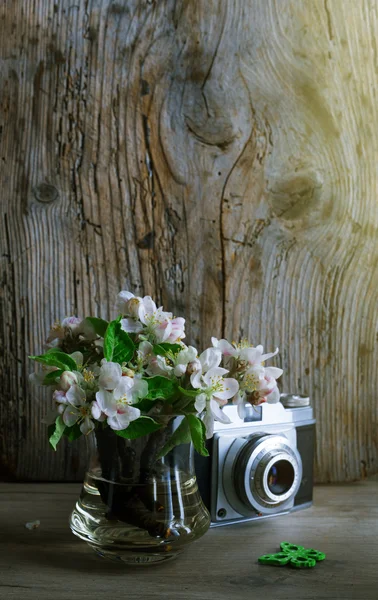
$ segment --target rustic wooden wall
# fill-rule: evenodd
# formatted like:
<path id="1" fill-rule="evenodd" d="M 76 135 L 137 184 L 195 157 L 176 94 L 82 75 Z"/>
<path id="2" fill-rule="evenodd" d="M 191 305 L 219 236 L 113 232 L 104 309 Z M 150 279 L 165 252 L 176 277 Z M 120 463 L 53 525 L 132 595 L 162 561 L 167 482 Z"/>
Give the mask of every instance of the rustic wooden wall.
<path id="1" fill-rule="evenodd" d="M 2 0 L 0 21 L 1 69 L 1 237 L 0 342 L 3 355 L 0 370 L 0 448 L 3 475 L 35 479 L 81 478 L 85 460 L 84 444 L 62 448 L 55 454 L 48 449 L 41 419 L 49 402 L 46 395 L 29 387 L 27 354 L 40 350 L 51 322 L 70 314 L 110 316 L 118 289 L 150 294 L 188 319 L 188 340 L 202 347 L 209 344 L 210 335 L 246 336 L 271 348 L 280 345 L 284 389 L 311 393 L 318 421 L 317 479 L 321 481 L 352 480 L 378 471 L 377 424 L 377 244 L 378 15 L 378 0 L 102 0 Z"/>

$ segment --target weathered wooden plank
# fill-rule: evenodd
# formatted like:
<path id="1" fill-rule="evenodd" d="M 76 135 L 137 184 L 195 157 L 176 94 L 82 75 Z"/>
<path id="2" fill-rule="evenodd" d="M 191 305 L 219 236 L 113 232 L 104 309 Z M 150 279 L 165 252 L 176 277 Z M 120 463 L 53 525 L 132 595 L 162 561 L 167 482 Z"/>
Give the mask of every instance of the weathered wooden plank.
<path id="1" fill-rule="evenodd" d="M 375 0 L 287 1 L 185 0 L 75 1 L 3 2 L 0 15 L 1 79 L 1 171 L 2 183 L 0 329 L 1 363 L 0 444 L 2 471 L 4 475 L 35 479 L 81 478 L 85 462 L 84 444 L 63 448 L 54 455 L 48 451 L 40 421 L 49 403 L 47 396 L 27 386 L 28 354 L 41 348 L 51 322 L 70 314 L 111 315 L 116 292 L 123 287 L 150 294 L 188 319 L 188 341 L 204 348 L 211 335 L 247 336 L 270 347 L 280 345 L 285 390 L 311 393 L 319 422 L 316 461 L 317 480 L 348 481 L 377 471 L 377 418 L 375 352 L 377 340 L 376 265 L 377 116 L 377 4 Z"/>
<path id="2" fill-rule="evenodd" d="M 169 600 L 245 600 L 249 598 L 289 600 L 296 598 L 303 600 L 376 600 L 378 581 L 376 562 L 378 547 L 378 533 L 377 482 L 364 482 L 355 484 L 335 486 L 322 486 L 315 489 L 315 506 L 311 509 L 274 519 L 211 530 L 202 538 L 189 547 L 173 562 L 150 568 L 128 568 L 98 558 L 86 544 L 73 536 L 68 527 L 67 518 L 81 488 L 74 484 L 0 484 L 0 520 L 2 527 L 2 544 L 0 550 L 0 593 L 2 600 L 18 600 L 22 596 L 32 600 L 64 600 L 68 597 L 90 599 L 95 595 L 121 597 L 127 588 L 127 596 L 133 600 L 155 600 L 163 597 Z M 283 539 L 321 550 L 326 553 L 326 560 L 312 569 L 302 570 L 264 566 L 257 563 L 257 557 L 275 551 Z M 41 521 L 40 527 L 33 531 L 25 530 L 25 523 L 37 518 Z"/>

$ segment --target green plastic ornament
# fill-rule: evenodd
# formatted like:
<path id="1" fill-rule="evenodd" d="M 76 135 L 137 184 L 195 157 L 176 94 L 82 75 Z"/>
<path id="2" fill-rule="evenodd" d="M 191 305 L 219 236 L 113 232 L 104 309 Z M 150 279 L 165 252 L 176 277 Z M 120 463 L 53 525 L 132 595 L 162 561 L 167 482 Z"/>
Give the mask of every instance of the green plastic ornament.
<path id="1" fill-rule="evenodd" d="M 323 553 L 311 548 L 307 549 L 302 546 L 289 543 L 290 542 L 282 542 L 280 545 L 281 551 L 277 553 L 264 555 L 258 558 L 259 563 L 277 566 L 284 566 L 289 565 L 295 568 L 315 568 L 316 562 L 324 560 L 327 556 Z"/>

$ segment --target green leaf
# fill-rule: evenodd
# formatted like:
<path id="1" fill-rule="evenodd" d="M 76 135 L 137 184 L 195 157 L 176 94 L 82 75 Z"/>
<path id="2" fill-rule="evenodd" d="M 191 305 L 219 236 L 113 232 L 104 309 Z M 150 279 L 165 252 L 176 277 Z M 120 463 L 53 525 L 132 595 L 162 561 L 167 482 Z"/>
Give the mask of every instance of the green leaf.
<path id="1" fill-rule="evenodd" d="M 204 424 L 201 419 L 200 419 L 194 415 L 186 415 L 185 418 L 189 425 L 190 429 L 191 436 L 193 443 L 194 447 L 199 454 L 203 456 L 209 456 L 209 453 L 206 447 L 206 429 Z"/>
<path id="2" fill-rule="evenodd" d="M 85 320 L 87 322 L 92 326 L 96 334 L 100 336 L 100 337 L 104 337 L 108 326 L 109 324 L 107 321 L 100 318 L 94 317 L 86 317 Z"/>
<path id="3" fill-rule="evenodd" d="M 64 370 L 60 369 L 47 373 L 43 380 L 43 385 L 48 385 L 46 386 L 52 385 L 56 385 L 56 379 L 60 377 Z"/>
<path id="4" fill-rule="evenodd" d="M 153 399 L 143 398 L 133 405 L 133 407 L 137 408 L 142 412 L 148 413 L 156 404 L 158 401 L 158 399 Z"/>
<path id="5" fill-rule="evenodd" d="M 143 379 L 148 383 L 148 393 L 146 398 L 150 400 L 161 399 L 170 399 L 177 394 L 177 385 L 175 381 L 162 376 L 157 375 L 153 377 Z"/>
<path id="6" fill-rule="evenodd" d="M 60 415 L 56 418 L 55 423 L 54 423 L 48 427 L 49 442 L 55 451 L 57 446 L 57 445 L 63 435 L 66 427 Z"/>
<path id="7" fill-rule="evenodd" d="M 74 441 L 84 434 L 80 431 L 80 425 L 76 422 L 74 425 L 70 427 L 66 427 L 64 432 L 64 436 L 66 436 L 70 441 Z"/>
<path id="8" fill-rule="evenodd" d="M 173 354 L 174 355 L 183 350 L 183 348 L 180 344 L 160 343 L 161 344 L 154 345 L 153 350 L 154 354 L 157 355 L 165 356 L 169 353 Z"/>
<path id="9" fill-rule="evenodd" d="M 178 388 L 181 393 L 186 396 L 195 398 L 195 397 L 201 393 L 201 391 L 200 389 L 196 390 L 189 390 L 185 389 L 180 386 Z"/>
<path id="10" fill-rule="evenodd" d="M 176 446 L 182 444 L 190 443 L 191 437 L 189 423 L 186 419 L 183 419 L 179 426 L 174 432 L 170 438 L 163 447 L 159 453 L 157 458 L 161 458 L 167 454 Z"/>
<path id="11" fill-rule="evenodd" d="M 77 370 L 77 366 L 75 361 L 67 354 L 57 349 L 50 349 L 46 354 L 37 356 L 29 356 L 29 358 L 36 361 L 49 366 L 53 366 L 57 367 L 62 370 L 71 370 L 69 371 Z"/>
<path id="12" fill-rule="evenodd" d="M 130 336 L 121 329 L 121 324 L 119 318 L 109 323 L 108 327 L 107 327 L 104 339 L 104 356 L 107 361 L 116 362 L 120 364 L 130 361 L 133 356 L 135 349 L 135 345 Z"/>
<path id="13" fill-rule="evenodd" d="M 150 417 L 142 416 L 137 419 L 131 422 L 127 428 L 123 430 L 116 430 L 116 434 L 124 438 L 129 439 L 133 439 L 141 437 L 152 433 L 160 429 L 163 425 L 159 424 Z"/>

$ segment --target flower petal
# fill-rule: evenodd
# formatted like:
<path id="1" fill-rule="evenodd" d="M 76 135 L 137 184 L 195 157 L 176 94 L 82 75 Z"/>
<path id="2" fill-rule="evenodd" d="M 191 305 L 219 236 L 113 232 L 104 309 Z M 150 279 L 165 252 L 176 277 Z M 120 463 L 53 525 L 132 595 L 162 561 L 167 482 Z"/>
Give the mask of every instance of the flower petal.
<path id="1" fill-rule="evenodd" d="M 221 351 L 217 348 L 208 348 L 198 357 L 202 366 L 203 371 L 206 372 L 215 367 L 218 367 L 222 359 L 222 355 Z"/>
<path id="2" fill-rule="evenodd" d="M 155 334 L 157 342 L 159 342 L 157 343 L 166 342 L 170 335 L 171 335 L 172 329 L 172 322 L 170 319 L 166 319 L 158 324 L 154 329 Z"/>
<path id="3" fill-rule="evenodd" d="M 240 360 L 245 361 L 252 365 L 261 363 L 263 359 L 262 358 L 263 346 L 259 345 L 256 347 L 252 347 L 242 348 L 240 351 Z"/>
<path id="4" fill-rule="evenodd" d="M 134 379 L 127 376 L 123 376 L 114 390 L 114 397 L 117 401 L 118 400 L 123 397 L 126 396 L 127 399 L 129 399 L 130 391 L 134 384 Z"/>
<path id="5" fill-rule="evenodd" d="M 92 420 L 88 416 L 84 418 L 84 419 L 80 426 L 80 430 L 84 435 L 88 435 L 93 430 L 95 426 Z"/>
<path id="6" fill-rule="evenodd" d="M 250 365 L 246 371 L 246 375 L 249 375 L 253 377 L 257 380 L 261 378 L 264 378 L 266 370 L 262 364 L 258 363 Z"/>
<path id="7" fill-rule="evenodd" d="M 100 371 L 99 379 L 98 381 L 100 388 L 103 388 L 107 390 L 114 390 L 122 379 L 122 370 L 121 366 L 117 363 L 113 362 L 103 362 Z"/>
<path id="8" fill-rule="evenodd" d="M 217 402 L 213 399 L 211 399 L 210 402 L 210 409 L 215 419 L 225 424 L 229 424 L 232 422 L 231 421 L 227 415 L 221 410 Z"/>
<path id="9" fill-rule="evenodd" d="M 129 421 L 126 415 L 121 415 L 116 413 L 114 416 L 108 417 L 107 422 L 111 429 L 116 430 L 122 430 L 127 428 L 130 422 Z"/>
<path id="10" fill-rule="evenodd" d="M 206 401 L 207 399 L 206 394 L 202 393 L 196 397 L 196 398 L 194 406 L 197 412 L 200 413 L 206 408 Z"/>
<path id="11" fill-rule="evenodd" d="M 204 376 L 203 374 L 203 379 L 207 386 L 210 387 L 213 383 L 213 382 L 229 372 L 227 371 L 229 370 L 219 367 L 214 367 L 209 370 Z"/>
<path id="12" fill-rule="evenodd" d="M 261 361 L 265 361 L 273 357 L 278 354 L 279 350 L 278 346 L 275 351 L 271 353 L 263 354 L 261 358 Z"/>
<path id="13" fill-rule="evenodd" d="M 279 368 L 275 367 L 266 367 L 265 370 L 265 374 L 269 377 L 276 379 L 277 379 L 283 374 L 283 370 Z"/>
<path id="14" fill-rule="evenodd" d="M 278 388 L 277 386 L 267 394 L 266 395 L 266 399 L 267 403 L 272 404 L 278 403 L 280 400 L 280 393 Z"/>
<path id="15" fill-rule="evenodd" d="M 117 410 L 117 403 L 114 396 L 113 392 L 110 392 L 106 390 L 99 390 L 96 394 L 96 400 L 102 412 L 106 414 L 109 417 L 115 415 Z"/>
<path id="16" fill-rule="evenodd" d="M 64 424 L 69 427 L 73 426 L 76 423 L 80 416 L 80 413 L 75 406 L 68 405 L 64 411 L 63 415 L 62 416 Z"/>
<path id="17" fill-rule="evenodd" d="M 129 333 L 137 333 L 143 330 L 143 326 L 141 322 L 132 318 L 123 318 L 125 319 L 121 319 L 121 329 L 126 332 Z"/>
<path id="18" fill-rule="evenodd" d="M 106 417 L 102 411 L 97 401 L 93 401 L 91 405 L 91 413 L 94 419 L 101 421 L 105 420 Z"/>
<path id="19" fill-rule="evenodd" d="M 227 378 L 223 380 L 224 387 L 224 391 L 216 392 L 213 394 L 215 398 L 219 398 L 221 400 L 227 400 L 233 397 L 237 392 L 239 388 L 239 384 L 236 379 L 231 378 Z"/>
<path id="20" fill-rule="evenodd" d="M 148 382 L 140 378 L 136 377 L 135 379 L 134 377 L 134 384 L 132 390 L 131 390 L 133 397 L 140 398 L 144 398 L 148 393 Z"/>
<path id="21" fill-rule="evenodd" d="M 127 314 L 128 303 L 131 299 L 135 297 L 131 292 L 125 291 L 121 291 L 117 296 L 116 307 L 119 314 Z"/>
<path id="22" fill-rule="evenodd" d="M 128 406 L 127 409 L 126 413 L 128 418 L 130 422 L 135 420 L 139 418 L 141 413 L 139 409 L 132 406 Z"/>
<path id="23" fill-rule="evenodd" d="M 73 384 L 66 393 L 66 398 L 68 402 L 74 406 L 81 406 L 85 403 L 86 395 L 84 391 L 77 384 Z"/>
<path id="24" fill-rule="evenodd" d="M 164 372 L 168 373 L 173 370 L 173 367 L 168 364 L 167 363 L 166 358 L 160 355 L 159 354 L 156 358 L 158 366 Z"/>
<path id="25" fill-rule="evenodd" d="M 179 364 L 174 367 L 174 374 L 176 377 L 180 377 L 184 375 L 186 373 L 187 365 L 185 364 Z"/>
<path id="26" fill-rule="evenodd" d="M 206 428 L 206 438 L 209 439 L 213 437 L 214 431 L 214 418 L 211 411 L 207 410 L 203 417 L 203 422 Z"/>
<path id="27" fill-rule="evenodd" d="M 140 415 L 140 410 L 133 407 L 125 407 L 125 411 L 121 413 L 117 413 L 117 414 L 107 419 L 107 421 L 110 427 L 115 430 L 120 430 L 125 429 L 129 426 L 130 422 L 137 419 Z"/>
<path id="28" fill-rule="evenodd" d="M 176 318 L 172 319 L 171 324 L 171 331 L 169 336 L 166 341 L 170 343 L 175 343 L 186 337 L 185 334 L 185 319 L 181 317 Z"/>
<path id="29" fill-rule="evenodd" d="M 193 373 L 192 374 L 190 378 L 190 380 L 191 384 L 194 389 L 199 389 L 202 387 L 202 383 L 201 379 L 202 375 L 202 370 L 200 370 Z"/>
<path id="30" fill-rule="evenodd" d="M 152 344 L 146 341 L 143 341 L 139 344 L 138 349 L 138 356 L 144 359 L 146 359 L 151 356 L 153 356 L 153 348 Z"/>
<path id="31" fill-rule="evenodd" d="M 233 403 L 237 405 L 237 407 L 238 415 L 240 419 L 244 420 L 244 419 L 246 415 L 246 408 L 245 406 L 247 401 L 246 400 L 246 395 L 243 393 L 238 393 L 234 398 Z"/>
<path id="32" fill-rule="evenodd" d="M 212 338 L 212 342 L 214 347 L 218 348 L 221 351 L 224 356 L 235 356 L 238 354 L 238 350 L 229 342 L 225 339 L 217 340 L 216 338 Z"/>
<path id="33" fill-rule="evenodd" d="M 77 366 L 81 367 L 83 364 L 83 360 L 84 360 L 82 352 L 78 351 L 75 351 L 70 355 L 72 359 L 76 362 Z"/>
<path id="34" fill-rule="evenodd" d="M 155 303 L 150 296 L 145 296 L 142 301 L 143 309 L 143 311 L 140 311 L 139 316 L 140 320 L 145 324 L 146 324 L 146 317 L 150 317 L 156 313 L 157 312 L 157 308 Z M 140 317 L 143 316 L 144 320 Z"/>

